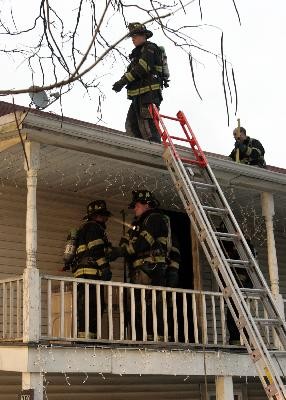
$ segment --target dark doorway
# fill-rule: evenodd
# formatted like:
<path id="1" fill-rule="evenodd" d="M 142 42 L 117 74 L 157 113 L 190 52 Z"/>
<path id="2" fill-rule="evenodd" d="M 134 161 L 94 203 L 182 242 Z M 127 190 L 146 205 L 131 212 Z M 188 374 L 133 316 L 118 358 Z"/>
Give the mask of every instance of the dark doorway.
<path id="1" fill-rule="evenodd" d="M 176 237 L 179 245 L 179 249 L 181 254 L 181 262 L 179 270 L 179 288 L 192 289 L 193 287 L 193 278 L 192 255 L 191 230 L 191 226 L 189 218 L 187 214 L 180 212 L 165 210 L 164 209 L 164 213 L 170 218 L 172 234 Z"/>
<path id="2" fill-rule="evenodd" d="M 193 289 L 193 271 L 192 254 L 191 231 L 190 219 L 186 213 L 164 210 L 164 212 L 170 219 L 172 233 L 175 237 L 177 241 L 181 255 L 181 261 L 179 269 L 179 282 L 178 287 L 185 289 Z M 185 342 L 184 330 L 183 307 L 183 299 L 182 294 L 177 293 L 177 302 L 178 336 L 180 342 Z M 189 343 L 194 341 L 193 331 L 192 304 L 192 299 L 191 295 L 187 295 L 188 319 Z M 168 324 L 170 328 L 171 338 L 173 335 L 172 327 L 173 327 L 172 307 L 169 308 Z"/>

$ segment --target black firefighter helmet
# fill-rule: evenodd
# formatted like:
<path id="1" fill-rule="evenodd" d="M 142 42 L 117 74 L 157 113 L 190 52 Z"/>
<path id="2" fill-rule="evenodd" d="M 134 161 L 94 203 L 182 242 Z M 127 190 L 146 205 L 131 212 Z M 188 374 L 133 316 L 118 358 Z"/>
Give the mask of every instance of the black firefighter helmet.
<path id="1" fill-rule="evenodd" d="M 132 191 L 132 200 L 128 207 L 132 209 L 135 208 L 136 203 L 139 202 L 143 204 L 147 204 L 152 208 L 156 208 L 160 206 L 160 204 L 151 191 L 147 190 L 140 190 L 136 191 Z"/>
<path id="2" fill-rule="evenodd" d="M 138 22 L 132 22 L 134 23 L 129 23 L 128 27 L 129 33 L 129 35 L 127 36 L 131 37 L 134 35 L 145 35 L 146 37 L 146 39 L 148 39 L 153 36 L 153 34 L 149 29 L 148 31 L 145 25 Z"/>
<path id="3" fill-rule="evenodd" d="M 95 215 L 101 215 L 109 217 L 112 215 L 110 211 L 107 210 L 106 202 L 103 200 L 94 200 L 87 205 L 87 215 L 82 219 L 86 220 Z"/>

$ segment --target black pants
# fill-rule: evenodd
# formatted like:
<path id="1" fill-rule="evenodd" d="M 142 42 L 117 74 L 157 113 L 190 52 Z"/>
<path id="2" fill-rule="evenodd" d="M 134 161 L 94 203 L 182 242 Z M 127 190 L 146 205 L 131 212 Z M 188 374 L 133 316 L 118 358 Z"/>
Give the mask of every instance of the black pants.
<path id="1" fill-rule="evenodd" d="M 127 135 L 148 140 L 153 142 L 160 143 L 161 139 L 148 108 L 150 104 L 142 104 L 141 101 L 140 96 L 136 96 L 132 101 L 129 109 L 127 115 L 125 126 L 126 131 Z M 159 106 L 159 104 L 156 105 Z"/>
<path id="2" fill-rule="evenodd" d="M 155 286 L 166 286 L 166 269 L 165 265 L 147 265 L 142 268 L 130 269 L 130 283 L 143 284 Z M 137 340 L 143 340 L 142 321 L 142 314 L 141 293 L 141 289 L 135 289 L 135 316 L 136 336 Z M 146 306 L 146 327 L 148 338 L 153 338 L 153 324 L 152 301 L 152 292 L 148 289 L 145 294 Z M 162 295 L 159 290 L 156 295 L 156 303 L 157 325 L 157 332 L 159 336 L 163 336 L 164 334 L 163 312 Z"/>
<path id="3" fill-rule="evenodd" d="M 90 283 L 89 288 L 89 332 L 96 334 L 97 328 L 97 312 L 96 289 L 96 285 Z M 78 332 L 85 332 L 85 283 L 79 283 L 77 287 L 77 301 L 78 323 Z M 101 286 L 100 289 L 101 311 L 101 317 L 104 311 L 104 286 Z M 79 278 L 95 280 L 100 280 L 99 276 L 89 275 L 83 275 Z"/>

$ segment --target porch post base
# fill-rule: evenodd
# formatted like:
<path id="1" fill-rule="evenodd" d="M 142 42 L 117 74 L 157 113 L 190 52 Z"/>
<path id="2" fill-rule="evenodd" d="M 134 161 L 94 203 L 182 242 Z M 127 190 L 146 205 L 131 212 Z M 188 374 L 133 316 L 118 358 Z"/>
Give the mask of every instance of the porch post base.
<path id="1" fill-rule="evenodd" d="M 216 400 L 234 400 L 233 383 L 232 377 L 230 376 L 217 376 L 216 379 Z"/>
<path id="2" fill-rule="evenodd" d="M 43 400 L 43 378 L 41 373 L 34 373 L 24 372 L 26 373 L 22 373 L 22 390 L 27 390 L 31 389 L 34 390 L 34 400 Z"/>

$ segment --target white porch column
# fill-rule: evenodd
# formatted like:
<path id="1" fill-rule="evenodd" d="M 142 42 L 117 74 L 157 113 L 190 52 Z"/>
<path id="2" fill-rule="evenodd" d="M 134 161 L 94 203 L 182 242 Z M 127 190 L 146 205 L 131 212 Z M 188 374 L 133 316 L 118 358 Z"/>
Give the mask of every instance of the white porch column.
<path id="1" fill-rule="evenodd" d="M 43 378 L 41 373 L 22 373 L 22 390 L 34 389 L 34 400 L 43 400 Z"/>
<path id="2" fill-rule="evenodd" d="M 268 192 L 262 192 L 261 196 L 262 214 L 265 219 L 267 238 L 268 262 L 269 273 L 270 279 L 270 283 L 271 291 L 283 318 L 285 318 L 284 313 L 284 306 L 283 299 L 279 292 L 279 276 L 276 249 L 274 233 L 273 222 L 273 216 L 275 215 L 273 194 Z"/>
<path id="3" fill-rule="evenodd" d="M 216 400 L 234 400 L 233 383 L 232 377 L 230 376 L 217 376 L 215 381 L 216 385 Z"/>
<path id="4" fill-rule="evenodd" d="M 26 267 L 23 276 L 23 342 L 36 342 L 39 340 L 40 330 L 40 286 L 39 271 L 36 267 L 37 237 L 37 222 L 36 199 L 37 174 L 39 167 L 39 152 L 40 146 L 38 143 L 30 142 L 26 142 L 25 147 L 29 166 L 24 159 L 26 174 L 27 172 L 27 202 L 26 225 Z"/>

